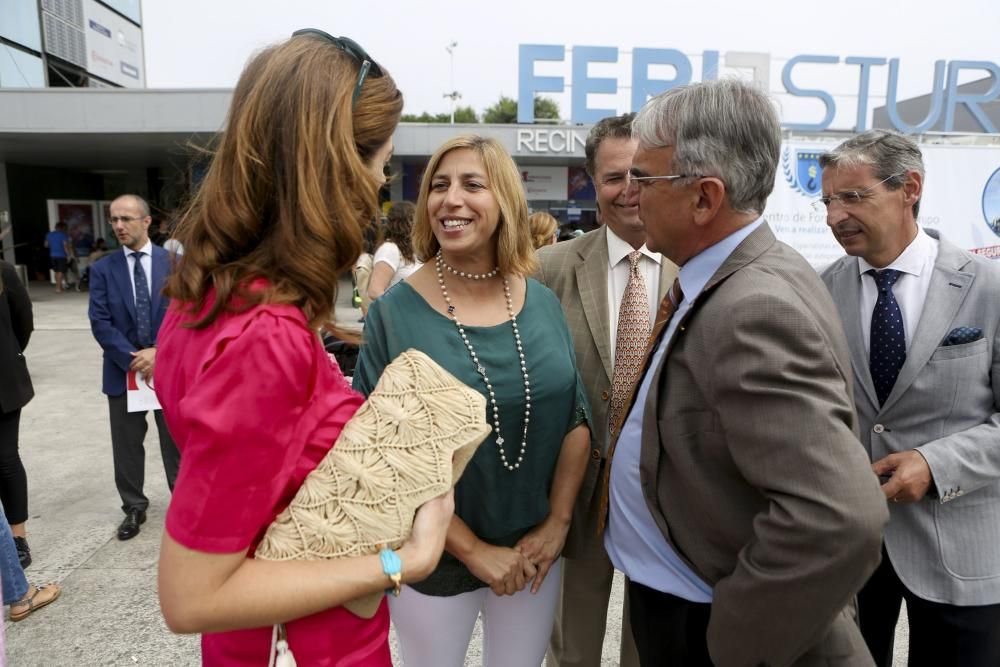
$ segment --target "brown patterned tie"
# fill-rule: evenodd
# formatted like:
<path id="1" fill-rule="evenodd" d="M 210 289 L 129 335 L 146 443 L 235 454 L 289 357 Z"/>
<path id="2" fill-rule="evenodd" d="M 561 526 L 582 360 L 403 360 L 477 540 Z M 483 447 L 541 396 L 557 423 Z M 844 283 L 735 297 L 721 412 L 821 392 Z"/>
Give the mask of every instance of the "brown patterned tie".
<path id="1" fill-rule="evenodd" d="M 609 410 L 609 430 L 613 434 L 620 420 L 622 410 L 639 372 L 644 355 L 650 331 L 648 298 L 644 280 L 641 273 L 639 263 L 643 253 L 637 250 L 627 255 L 630 265 L 629 276 L 619 310 L 612 384 L 612 394 Z"/>
<path id="2" fill-rule="evenodd" d="M 611 441 L 603 471 L 600 507 L 599 513 L 598 535 L 602 535 L 606 524 L 608 512 L 610 477 L 611 463 L 618 440 L 613 435 L 622 427 L 630 412 L 641 380 L 660 339 L 677 308 L 683 299 L 683 294 L 678 277 L 662 300 L 658 309 L 653 327 L 648 339 L 644 356 L 639 367 L 639 372 L 632 385 L 631 389 L 620 416 L 620 421 L 614 425 L 612 432 L 613 436 Z"/>

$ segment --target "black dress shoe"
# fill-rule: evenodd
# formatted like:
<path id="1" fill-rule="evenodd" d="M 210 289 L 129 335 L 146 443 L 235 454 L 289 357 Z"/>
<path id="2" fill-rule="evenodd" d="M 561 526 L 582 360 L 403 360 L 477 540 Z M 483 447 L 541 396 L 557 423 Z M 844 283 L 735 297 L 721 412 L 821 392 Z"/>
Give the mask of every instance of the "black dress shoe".
<path id="1" fill-rule="evenodd" d="M 126 517 L 119 526 L 117 530 L 117 536 L 119 540 L 127 540 L 136 536 L 140 531 L 139 525 L 146 521 L 146 512 L 142 510 L 134 509 L 126 511 Z"/>
<path id="2" fill-rule="evenodd" d="M 31 552 L 28 544 L 26 538 L 15 536 L 13 537 L 16 547 L 17 554 L 22 569 L 26 569 L 32 562 Z"/>

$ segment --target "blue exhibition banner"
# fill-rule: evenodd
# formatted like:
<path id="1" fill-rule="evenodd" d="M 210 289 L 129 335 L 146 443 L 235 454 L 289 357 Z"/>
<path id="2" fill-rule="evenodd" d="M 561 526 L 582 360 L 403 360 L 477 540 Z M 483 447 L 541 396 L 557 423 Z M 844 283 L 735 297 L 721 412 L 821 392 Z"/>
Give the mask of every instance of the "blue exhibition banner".
<path id="1" fill-rule="evenodd" d="M 883 98 L 890 123 L 902 133 L 922 133 L 939 126 L 945 132 L 955 131 L 956 108 L 963 106 L 985 133 L 998 133 L 998 129 L 980 106 L 1000 99 L 1000 64 L 985 60 L 936 60 L 932 75 L 928 76 L 929 108 L 923 119 L 913 124 L 903 120 L 899 112 L 900 58 L 800 54 L 790 58 L 780 67 L 780 80 L 786 96 L 818 103 L 824 111 L 819 122 L 803 122 L 802 118 L 782 117 L 784 127 L 793 131 L 819 132 L 830 128 L 837 113 L 836 93 L 824 86 L 812 88 L 795 82 L 801 72 L 831 71 L 825 79 L 842 79 L 846 73 L 856 81 L 855 125 L 851 129 L 858 132 L 868 129 L 870 98 Z M 534 98 L 537 93 L 563 93 L 570 89 L 570 116 L 573 123 L 588 124 L 618 113 L 620 109 L 591 107 L 588 96 L 615 96 L 620 86 L 630 91 L 630 111 L 638 111 L 650 97 L 695 80 L 695 69 L 690 56 L 674 48 L 635 48 L 631 50 L 631 72 L 626 81 L 620 82 L 618 77 L 591 76 L 590 64 L 618 64 L 621 53 L 619 47 L 551 44 L 520 44 L 519 49 L 518 80 L 518 123 L 534 123 Z M 767 53 L 705 51 L 695 58 L 701 61 L 700 81 L 718 79 L 722 67 L 752 70 L 754 81 L 767 86 L 771 76 L 772 57 Z M 566 62 L 567 51 L 571 51 L 570 77 L 536 74 L 536 62 Z M 985 92 L 961 91 L 959 81 L 966 82 L 977 70 L 990 82 Z M 872 83 L 875 74 L 887 74 L 885 91 L 876 89 Z M 672 78 L 654 78 L 654 74 L 670 71 Z M 907 70 L 906 77 L 915 76 Z"/>

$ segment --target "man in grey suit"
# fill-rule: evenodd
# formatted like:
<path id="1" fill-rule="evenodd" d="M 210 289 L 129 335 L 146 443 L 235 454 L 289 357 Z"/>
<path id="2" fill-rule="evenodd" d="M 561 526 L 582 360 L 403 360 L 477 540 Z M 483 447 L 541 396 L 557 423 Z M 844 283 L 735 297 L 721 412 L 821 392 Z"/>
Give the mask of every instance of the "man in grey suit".
<path id="1" fill-rule="evenodd" d="M 859 595 L 860 626 L 877 665 L 891 665 L 894 631 L 902 599 L 906 600 L 910 631 L 909 665 L 1000 666 L 1000 337 L 1000 265 L 955 247 L 933 230 L 921 230 L 916 223 L 925 178 L 921 152 L 912 139 L 879 129 L 858 135 L 821 157 L 824 206 L 829 227 L 848 254 L 821 274 L 833 296 L 848 335 L 855 381 L 855 398 L 863 442 L 890 506 L 891 518 L 884 537 L 883 562 Z"/>
<path id="2" fill-rule="evenodd" d="M 772 101 L 754 86 L 733 79 L 678 86 L 649 101 L 632 125 L 638 145 L 629 174 L 628 201 L 638 202 L 649 246 L 680 266 L 679 279 L 661 305 L 641 378 L 609 456 L 609 510 L 604 542 L 613 563 L 629 577 L 631 623 L 642 666 L 681 665 L 687 667 L 872 665 L 854 617 L 853 597 L 878 564 L 882 529 L 888 517 L 885 501 L 857 439 L 849 351 L 835 306 L 815 271 L 798 253 L 777 240 L 762 217 L 781 151 L 781 129 Z"/>
<path id="3" fill-rule="evenodd" d="M 542 249 L 538 255 L 540 265 L 536 278 L 555 292 L 561 302 L 574 342 L 578 368 L 587 390 L 592 411 L 591 458 L 575 507 L 574 515 L 564 551 L 562 590 L 548 656 L 549 667 L 599 667 L 614 569 L 608 558 L 598 533 L 599 481 L 605 464 L 613 411 L 624 403 L 635 374 L 622 378 L 623 368 L 618 367 L 619 395 L 614 395 L 615 361 L 619 347 L 639 333 L 644 346 L 657 305 L 676 276 L 677 267 L 645 247 L 646 234 L 635 205 L 625 202 L 626 177 L 636 145 L 631 136 L 633 113 L 603 119 L 592 128 L 585 146 L 587 170 L 594 184 L 601 227 L 575 239 Z M 635 257 L 635 276 L 647 301 L 635 321 L 643 321 L 641 330 L 618 337 L 619 330 L 636 322 L 619 316 L 632 273 L 630 255 Z M 638 662 L 627 614 L 623 615 L 620 666 L 637 667 Z"/>

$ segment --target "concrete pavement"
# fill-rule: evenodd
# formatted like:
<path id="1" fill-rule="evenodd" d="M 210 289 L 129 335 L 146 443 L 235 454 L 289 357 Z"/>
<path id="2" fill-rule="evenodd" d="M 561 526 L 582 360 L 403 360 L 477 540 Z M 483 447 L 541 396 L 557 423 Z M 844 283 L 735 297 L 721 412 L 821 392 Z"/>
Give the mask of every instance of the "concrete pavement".
<path id="1" fill-rule="evenodd" d="M 133 666 L 140 665 L 179 667 L 201 663 L 198 637 L 173 635 L 166 627 L 159 612 L 156 589 L 156 567 L 165 511 L 169 499 L 153 422 L 146 440 L 146 492 L 150 499 L 148 519 L 137 537 L 124 543 L 115 538 L 115 529 L 123 517 L 114 484 L 106 397 L 100 391 L 101 351 L 89 330 L 86 293 L 55 294 L 50 286 L 34 282 L 31 287 L 36 329 L 26 353 L 37 397 L 22 411 L 20 448 L 29 479 L 29 507 L 28 536 L 35 562 L 26 571 L 30 582 L 57 581 L 64 587 L 61 599 L 19 623 L 5 622 L 8 666 L 19 667 Z M 605 642 L 603 666 L 616 665 L 620 640 L 621 580 L 617 578 Z M 340 291 L 337 319 L 346 324 L 357 320 L 359 312 L 350 308 L 349 281 Z M 465 665 L 480 665 L 480 642 L 478 625 Z M 897 656 L 896 665 L 905 665 L 905 657 Z"/>

